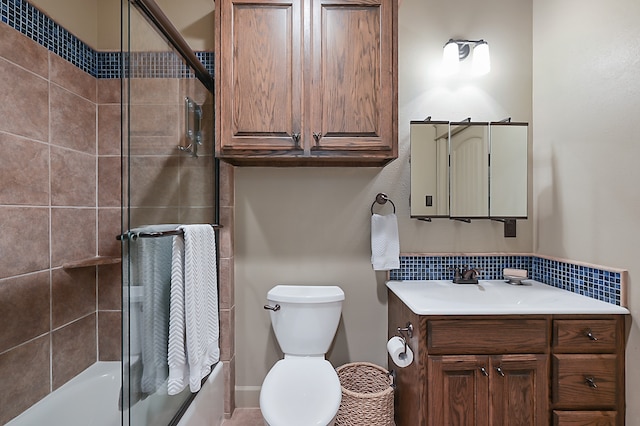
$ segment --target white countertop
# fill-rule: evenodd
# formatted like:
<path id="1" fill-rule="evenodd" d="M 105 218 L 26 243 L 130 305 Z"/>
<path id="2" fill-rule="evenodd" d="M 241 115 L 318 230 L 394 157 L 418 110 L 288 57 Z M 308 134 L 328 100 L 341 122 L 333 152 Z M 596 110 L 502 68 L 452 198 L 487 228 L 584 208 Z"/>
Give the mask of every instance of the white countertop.
<path id="1" fill-rule="evenodd" d="M 415 281 L 387 281 L 387 287 L 395 294 L 415 313 L 421 315 L 485 315 L 542 314 L 630 314 L 626 308 L 560 289 L 532 280 L 523 281 L 526 285 L 508 285 L 505 280 L 480 280 L 478 284 L 454 284 L 450 281 L 438 280 L 417 280 Z"/>

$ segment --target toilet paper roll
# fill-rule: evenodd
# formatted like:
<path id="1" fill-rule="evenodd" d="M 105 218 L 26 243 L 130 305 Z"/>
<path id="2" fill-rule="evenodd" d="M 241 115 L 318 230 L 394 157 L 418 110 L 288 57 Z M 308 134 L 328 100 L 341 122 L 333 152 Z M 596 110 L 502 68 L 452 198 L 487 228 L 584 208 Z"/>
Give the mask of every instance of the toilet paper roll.
<path id="1" fill-rule="evenodd" d="M 403 338 L 395 336 L 388 340 L 387 349 L 390 356 L 392 360 L 398 367 L 403 368 L 409 366 L 413 361 L 413 352 L 407 344 L 405 353 L 405 344 Z"/>

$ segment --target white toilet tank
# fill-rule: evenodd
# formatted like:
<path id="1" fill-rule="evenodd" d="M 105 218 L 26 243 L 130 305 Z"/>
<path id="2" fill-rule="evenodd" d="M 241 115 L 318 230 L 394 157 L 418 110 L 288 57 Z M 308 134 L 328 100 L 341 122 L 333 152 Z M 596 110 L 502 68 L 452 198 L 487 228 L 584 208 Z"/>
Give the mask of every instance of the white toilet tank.
<path id="1" fill-rule="evenodd" d="M 337 286 L 315 286 L 277 285 L 267 293 L 267 298 L 271 307 L 278 310 L 270 310 L 271 322 L 277 339 L 281 349 L 285 355 L 308 356 L 324 356 L 328 350 L 336 333 L 340 318 L 343 301 L 345 297 L 343 290 Z"/>

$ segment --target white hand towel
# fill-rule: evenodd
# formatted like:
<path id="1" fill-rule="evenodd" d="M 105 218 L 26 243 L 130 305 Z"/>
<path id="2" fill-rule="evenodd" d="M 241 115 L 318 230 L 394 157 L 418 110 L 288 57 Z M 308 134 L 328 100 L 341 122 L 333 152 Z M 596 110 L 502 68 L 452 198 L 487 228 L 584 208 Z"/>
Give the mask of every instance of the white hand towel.
<path id="1" fill-rule="evenodd" d="M 184 247 L 183 254 L 180 242 L 174 245 L 175 252 L 172 265 L 171 301 L 169 329 L 169 373 L 168 392 L 173 395 L 183 389 L 188 381 L 191 392 L 197 392 L 200 388 L 201 381 L 211 370 L 211 365 L 218 361 L 220 356 L 219 345 L 219 328 L 216 259 L 215 234 L 210 225 L 184 225 L 180 227 L 184 232 Z M 183 238 L 177 235 L 176 239 Z"/>
<path id="2" fill-rule="evenodd" d="M 372 255 L 371 260 L 374 270 L 378 270 L 382 271 L 400 268 L 399 259 L 400 250 L 399 247 L 399 235 L 398 231 L 397 218 L 395 214 L 384 215 L 373 214 L 371 218 L 371 247 Z"/>

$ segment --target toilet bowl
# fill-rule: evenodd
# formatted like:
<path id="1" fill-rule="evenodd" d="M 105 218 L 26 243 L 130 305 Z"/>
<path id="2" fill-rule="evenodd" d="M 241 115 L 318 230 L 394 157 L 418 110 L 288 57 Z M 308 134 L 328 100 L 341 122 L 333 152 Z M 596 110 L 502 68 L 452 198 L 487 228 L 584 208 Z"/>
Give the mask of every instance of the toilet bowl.
<path id="1" fill-rule="evenodd" d="M 323 426 L 332 425 L 341 401 L 341 389 L 338 377 L 330 362 L 322 358 L 286 358 L 277 362 L 267 375 L 263 383 L 260 398 L 261 411 L 267 425 L 272 426 Z"/>
<path id="2" fill-rule="evenodd" d="M 342 392 L 337 372 L 325 356 L 334 338 L 340 318 L 344 293 L 338 286 L 286 286 L 280 285 L 271 289 L 266 296 L 269 302 L 264 308 L 270 310 L 270 318 L 276 338 L 284 354 L 284 358 L 276 362 L 265 378 L 260 393 L 260 407 L 266 424 L 270 426 L 329 426 L 333 424 L 340 405 Z"/>

